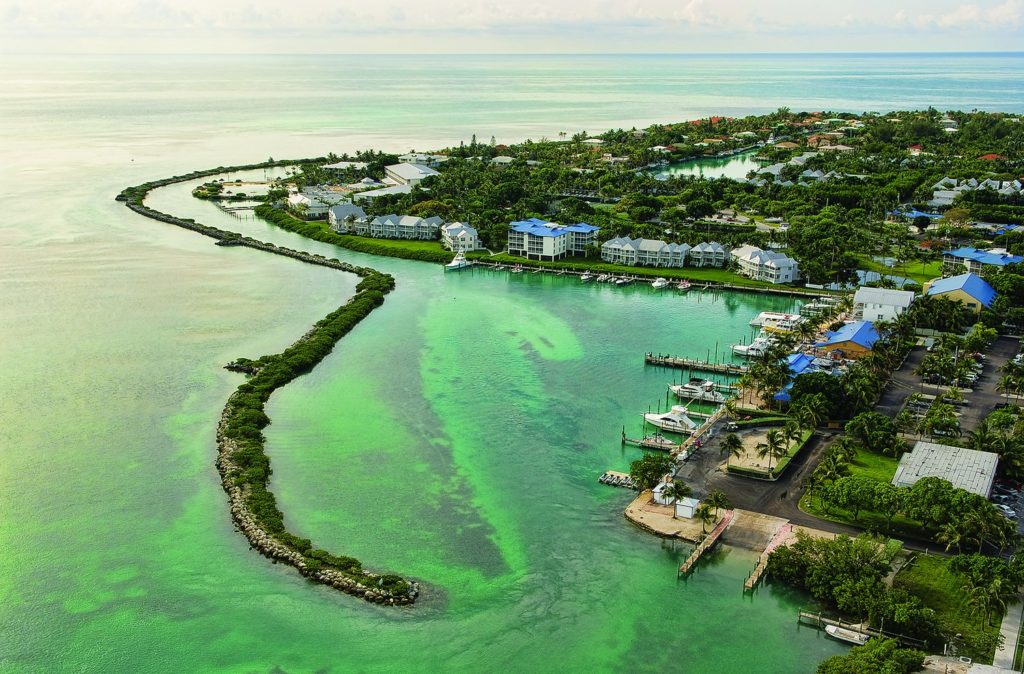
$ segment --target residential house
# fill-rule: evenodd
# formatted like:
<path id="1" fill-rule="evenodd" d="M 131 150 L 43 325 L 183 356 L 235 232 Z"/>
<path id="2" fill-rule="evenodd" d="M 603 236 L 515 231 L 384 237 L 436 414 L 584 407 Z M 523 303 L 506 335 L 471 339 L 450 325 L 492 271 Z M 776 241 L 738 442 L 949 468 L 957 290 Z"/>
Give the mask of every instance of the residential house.
<path id="1" fill-rule="evenodd" d="M 605 242 L 602 246 L 602 259 L 608 262 L 625 265 L 636 266 L 671 267 L 684 267 L 690 248 L 688 244 L 669 243 L 659 240 L 653 240 L 638 238 L 618 237 Z"/>
<path id="2" fill-rule="evenodd" d="M 440 217 L 422 218 L 412 216 L 391 214 L 373 218 L 372 220 L 356 223 L 356 232 L 376 238 L 410 239 L 417 240 L 433 240 L 438 238 L 438 231 L 443 222 Z"/>
<path id="3" fill-rule="evenodd" d="M 476 229 L 464 223 L 457 222 L 444 225 L 441 228 L 441 239 L 445 248 L 454 252 L 468 252 L 477 250 L 482 248 L 479 239 L 478 233 Z"/>
<path id="4" fill-rule="evenodd" d="M 386 176 L 398 185 L 404 185 L 413 186 L 417 185 L 425 179 L 429 177 L 438 175 L 437 171 L 423 164 L 407 163 L 401 163 L 385 167 Z"/>
<path id="5" fill-rule="evenodd" d="M 584 223 L 579 223 L 572 225 L 562 225 L 534 218 L 510 223 L 507 253 L 536 260 L 551 261 L 561 259 L 567 256 L 583 255 L 587 246 L 596 242 L 596 234 L 600 228 Z"/>
<path id="6" fill-rule="evenodd" d="M 328 212 L 328 221 L 332 230 L 341 233 L 347 233 L 354 230 L 354 224 L 356 220 L 366 220 L 366 213 L 362 208 L 351 203 L 343 203 L 331 207 Z"/>
<path id="7" fill-rule="evenodd" d="M 956 276 L 937 279 L 925 284 L 924 289 L 925 294 L 931 297 L 941 297 L 964 304 L 973 313 L 980 313 L 982 309 L 991 306 L 997 295 L 996 291 L 986 281 L 976 274 L 972 273 L 967 273 Z"/>
<path id="8" fill-rule="evenodd" d="M 757 280 L 765 281 L 775 284 L 794 282 L 799 279 L 799 268 L 796 260 L 782 253 L 771 251 L 766 251 L 751 245 L 745 245 L 739 248 L 732 250 L 730 254 L 737 264 L 741 275 Z"/>
<path id="9" fill-rule="evenodd" d="M 399 163 L 413 164 L 417 164 L 429 167 L 435 167 L 449 159 L 446 155 L 435 155 L 412 152 L 398 157 Z"/>
<path id="10" fill-rule="evenodd" d="M 830 353 L 839 353 L 843 358 L 856 359 L 868 355 L 871 351 L 874 344 L 879 338 L 879 334 L 871 321 L 856 321 L 846 324 L 837 331 L 827 331 L 825 341 L 815 344 L 816 349 L 822 349 Z"/>
<path id="11" fill-rule="evenodd" d="M 689 251 L 689 256 L 693 267 L 724 267 L 727 261 L 728 253 L 722 245 L 716 242 L 701 242 Z"/>
<path id="12" fill-rule="evenodd" d="M 351 171 L 363 171 L 368 168 L 368 164 L 364 162 L 346 161 L 340 161 L 330 164 L 324 165 L 323 168 L 330 176 L 337 178 Z"/>
<path id="13" fill-rule="evenodd" d="M 300 192 L 292 192 L 288 197 L 288 208 L 310 220 L 327 218 L 328 209 L 332 206 L 347 201 L 349 197 L 345 194 L 315 187 L 309 187 Z"/>
<path id="14" fill-rule="evenodd" d="M 908 310 L 915 298 L 915 292 L 882 288 L 860 287 L 854 295 L 854 311 L 856 316 L 865 321 L 892 321 Z"/>
<path id="15" fill-rule="evenodd" d="M 960 274 L 966 272 L 980 273 L 985 266 L 994 266 L 1001 267 L 1011 264 L 1016 264 L 1024 262 L 1024 256 L 1014 255 L 1009 254 L 1005 249 L 978 250 L 971 247 L 963 247 L 953 250 L 943 251 L 943 261 L 942 272 L 944 276 Z"/>

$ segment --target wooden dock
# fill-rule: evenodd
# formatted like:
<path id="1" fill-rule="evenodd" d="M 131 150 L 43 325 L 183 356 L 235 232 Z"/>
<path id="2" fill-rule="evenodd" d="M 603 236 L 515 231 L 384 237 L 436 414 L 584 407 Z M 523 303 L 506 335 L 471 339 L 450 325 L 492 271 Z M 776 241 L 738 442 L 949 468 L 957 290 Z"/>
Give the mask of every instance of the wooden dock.
<path id="1" fill-rule="evenodd" d="M 654 436 L 662 439 L 661 443 L 656 439 L 650 439 L 647 437 L 640 439 L 631 438 L 627 437 L 624 430 L 621 437 L 622 444 L 636 446 L 647 449 L 651 449 L 663 451 L 676 452 L 680 451 L 683 447 L 682 443 L 673 443 L 663 436 Z"/>
<path id="2" fill-rule="evenodd" d="M 687 370 L 709 372 L 739 376 L 743 375 L 749 369 L 747 365 L 732 363 L 715 363 L 696 359 L 649 353 L 644 356 L 645 364 Z"/>
<path id="3" fill-rule="evenodd" d="M 798 614 L 798 623 L 811 625 L 821 629 L 829 625 L 867 634 L 874 637 L 894 638 L 904 646 L 921 649 L 927 645 L 923 640 L 899 634 L 885 632 L 862 624 L 856 624 L 826 617 L 819 613 L 810 612 L 801 610 Z"/>
<path id="4" fill-rule="evenodd" d="M 766 570 L 770 554 L 777 548 L 784 544 L 793 534 L 793 524 L 786 523 L 781 525 L 761 554 L 755 567 L 744 583 L 744 590 L 753 590 L 764 574 Z"/>
<path id="5" fill-rule="evenodd" d="M 702 555 L 716 543 L 732 521 L 735 513 L 733 510 L 727 510 L 722 519 L 715 527 L 697 546 L 690 555 L 679 568 L 678 573 L 684 575 L 689 573 Z"/>

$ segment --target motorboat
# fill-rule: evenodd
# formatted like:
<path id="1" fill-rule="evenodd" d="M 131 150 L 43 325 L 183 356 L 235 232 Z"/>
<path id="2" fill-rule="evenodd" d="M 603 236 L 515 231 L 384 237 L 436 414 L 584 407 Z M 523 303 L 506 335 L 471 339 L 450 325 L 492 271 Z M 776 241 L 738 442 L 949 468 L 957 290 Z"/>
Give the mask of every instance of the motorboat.
<path id="1" fill-rule="evenodd" d="M 589 273 L 585 273 L 581 275 L 580 279 L 582 283 L 587 283 L 591 281 L 594 277 Z"/>
<path id="2" fill-rule="evenodd" d="M 783 331 L 793 329 L 803 318 L 798 314 L 792 314 L 766 311 L 761 313 L 749 322 L 752 327 L 759 327 L 771 330 Z"/>
<path id="3" fill-rule="evenodd" d="M 669 284 L 669 281 L 663 277 L 659 277 L 651 284 L 654 289 L 659 290 L 666 288 Z"/>
<path id="4" fill-rule="evenodd" d="M 726 402 L 726 398 L 721 392 L 717 390 L 717 385 L 712 381 L 699 378 L 692 378 L 688 383 L 676 385 L 669 385 L 669 390 L 679 398 L 704 402 L 718 403 L 720 404 Z"/>
<path id="5" fill-rule="evenodd" d="M 870 635 L 865 633 L 828 624 L 825 628 L 826 633 L 833 638 L 842 641 L 856 645 L 863 645 L 870 639 Z"/>
<path id="6" fill-rule="evenodd" d="M 747 345 L 741 344 L 733 345 L 732 350 L 734 354 L 747 358 L 757 358 L 764 355 L 774 342 L 770 337 L 764 336 L 759 336 Z"/>
<path id="7" fill-rule="evenodd" d="M 515 264 L 510 270 L 511 273 L 521 273 L 523 272 L 523 268 L 521 264 Z"/>
<path id="8" fill-rule="evenodd" d="M 609 279 L 609 275 L 607 274 L 601 274 L 596 279 L 598 283 L 603 283 L 608 281 Z"/>
<path id="9" fill-rule="evenodd" d="M 466 258 L 464 252 L 459 251 L 453 259 L 444 266 L 444 272 L 461 270 L 471 265 Z"/>
<path id="10" fill-rule="evenodd" d="M 690 434 L 698 428 L 698 424 L 691 419 L 687 414 L 688 410 L 686 406 L 678 405 L 671 408 L 668 412 L 660 413 L 647 413 L 643 415 L 646 422 L 662 430 L 670 432 L 685 434 Z"/>
<path id="11" fill-rule="evenodd" d="M 615 280 L 615 284 L 618 286 L 624 286 L 629 284 L 633 281 L 626 277 L 620 277 Z"/>
<path id="12" fill-rule="evenodd" d="M 677 290 L 684 292 L 691 290 L 691 283 L 686 280 L 681 280 L 677 286 Z"/>

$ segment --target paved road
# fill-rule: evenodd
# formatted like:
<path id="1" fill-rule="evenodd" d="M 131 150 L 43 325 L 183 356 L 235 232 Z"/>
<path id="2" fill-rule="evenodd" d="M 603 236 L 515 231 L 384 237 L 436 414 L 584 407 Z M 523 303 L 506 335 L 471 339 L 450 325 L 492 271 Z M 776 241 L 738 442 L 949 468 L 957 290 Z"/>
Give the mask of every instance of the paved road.
<path id="1" fill-rule="evenodd" d="M 1007 612 L 1001 624 L 1000 634 L 1004 642 L 996 649 L 993 666 L 1002 667 L 1008 670 L 1013 670 L 1017 642 L 1019 637 L 1024 609 L 1024 603 L 1019 601 L 1008 607 Z M 1019 599 L 1024 600 L 1024 596 Z"/>

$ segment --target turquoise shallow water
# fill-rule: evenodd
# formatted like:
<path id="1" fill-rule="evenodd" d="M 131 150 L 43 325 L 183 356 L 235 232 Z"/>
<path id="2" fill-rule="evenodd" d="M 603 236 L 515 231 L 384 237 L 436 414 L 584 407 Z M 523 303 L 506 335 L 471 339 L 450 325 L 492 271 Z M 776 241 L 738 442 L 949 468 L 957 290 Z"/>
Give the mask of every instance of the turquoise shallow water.
<path id="1" fill-rule="evenodd" d="M 354 278 L 247 250 L 222 250 L 200 236 L 139 218 L 112 199 L 122 186 L 199 167 L 378 146 L 402 150 L 477 135 L 504 140 L 713 114 L 740 114 L 774 107 L 868 109 L 911 106 L 1021 108 L 1021 58 L 1013 56 L 901 57 L 487 58 L 417 60 L 274 57 L 8 60 L 0 64 L 5 141 L 0 148 L 0 187 L 10 206 L 0 233 L 0 449 L 0 668 L 4 671 L 263 671 L 590 670 L 803 671 L 842 647 L 794 624 L 801 597 L 768 586 L 751 600 L 739 592 L 754 555 L 723 547 L 687 582 L 677 582 L 673 570 L 686 551 L 632 529 L 620 516 L 627 494 L 595 483 L 601 470 L 625 466 L 636 453 L 618 447 L 617 433 L 662 398 L 669 375 L 642 367 L 644 350 L 703 354 L 749 335 L 747 320 L 759 310 L 785 308 L 789 301 L 752 295 L 656 295 L 647 287 L 613 289 L 533 274 L 444 274 L 435 266 L 342 253 L 251 221 L 237 221 L 188 196 L 188 185 L 159 190 L 150 201 L 162 209 L 278 242 L 359 261 L 395 273 L 399 288 L 320 367 L 271 399 L 269 439 L 277 491 L 292 527 L 330 549 L 359 556 L 371 567 L 415 575 L 427 586 L 424 601 L 411 611 L 384 611 L 315 586 L 253 554 L 230 526 L 213 463 L 213 422 L 238 378 L 220 368 L 230 358 L 278 351 L 353 292 Z"/>

